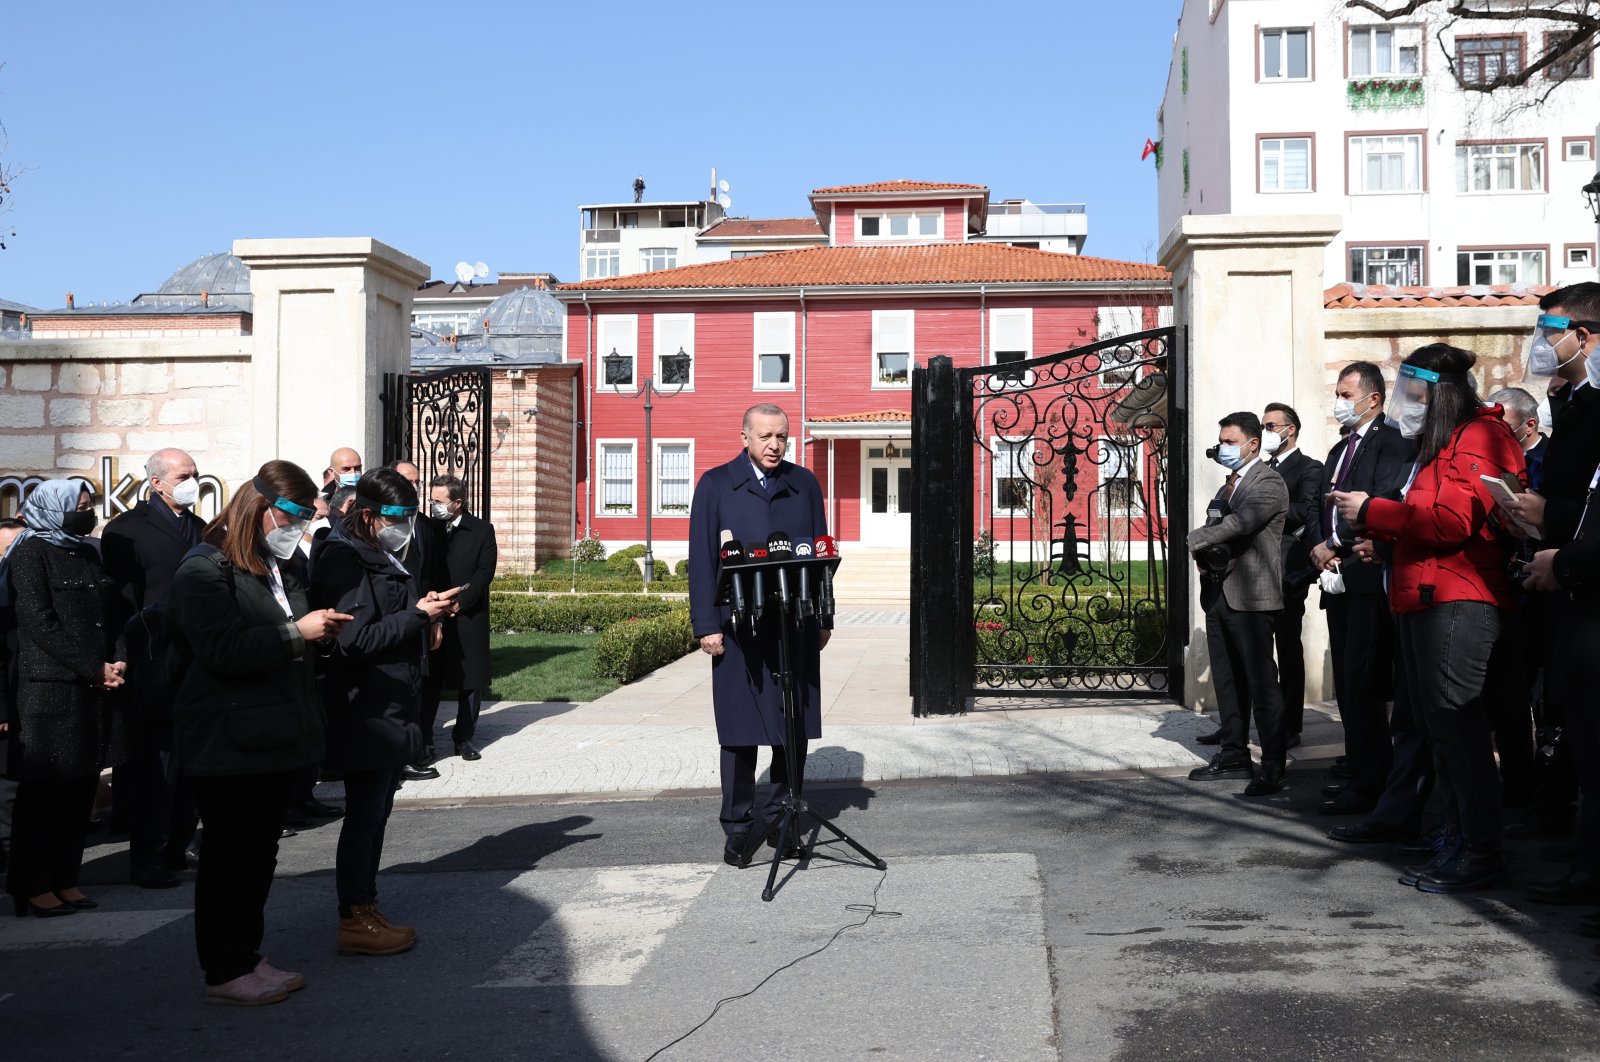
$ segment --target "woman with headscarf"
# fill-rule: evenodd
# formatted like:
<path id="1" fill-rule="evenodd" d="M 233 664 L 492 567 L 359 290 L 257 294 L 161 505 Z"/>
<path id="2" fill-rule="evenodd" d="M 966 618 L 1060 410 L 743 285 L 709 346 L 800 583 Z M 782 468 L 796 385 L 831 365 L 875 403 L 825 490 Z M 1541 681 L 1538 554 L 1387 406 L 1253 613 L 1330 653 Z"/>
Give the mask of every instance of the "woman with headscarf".
<path id="1" fill-rule="evenodd" d="M 0 592 L 13 606 L 18 640 L 14 725 L 8 727 L 8 774 L 18 780 L 7 887 L 18 915 L 63 916 L 98 906 L 77 888 L 86 835 L 102 767 L 113 757 L 113 719 L 104 694 L 122 685 L 126 665 L 112 584 L 103 574 L 97 549 L 85 540 L 97 523 L 90 489 L 79 480 L 53 480 L 37 485 L 21 508 L 26 530 L 7 553 L 0 577 Z"/>
<path id="2" fill-rule="evenodd" d="M 413 928 L 392 923 L 377 909 L 377 875 L 387 823 L 403 768 L 421 756 L 420 691 L 432 623 L 456 612 L 455 591 L 423 593 L 403 560 L 412 543 L 419 496 L 414 488 L 398 471 L 380 467 L 361 476 L 351 510 L 317 547 L 312 560 L 312 601 L 354 616 L 341 630 L 322 685 L 329 723 L 329 763 L 343 772 L 346 804 L 336 856 L 335 878 L 339 909 L 338 952 L 347 955 L 393 955 L 409 950 L 417 939 Z"/>

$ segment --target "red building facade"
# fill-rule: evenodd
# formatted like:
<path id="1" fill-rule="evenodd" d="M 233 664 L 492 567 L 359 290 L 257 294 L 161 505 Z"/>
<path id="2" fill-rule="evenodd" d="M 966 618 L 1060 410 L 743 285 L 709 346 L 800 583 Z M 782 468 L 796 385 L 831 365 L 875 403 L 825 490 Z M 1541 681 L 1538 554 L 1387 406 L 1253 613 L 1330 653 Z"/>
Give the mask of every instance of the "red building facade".
<path id="1" fill-rule="evenodd" d="M 989 194 L 983 186 L 890 182 L 816 190 L 811 206 L 831 241 L 825 246 L 567 285 L 556 292 L 567 307 L 565 360 L 583 364 L 577 498 L 577 534 L 594 533 L 612 548 L 643 540 L 647 492 L 657 556 L 683 555 L 692 487 L 701 473 L 738 455 L 740 416 L 752 404 L 772 401 L 790 414 L 791 459 L 817 474 L 827 501 L 830 523 L 842 543 L 903 548 L 910 534 L 910 370 L 940 355 L 964 366 L 1038 357 L 1168 322 L 1170 278 L 1157 266 L 969 241 L 983 232 Z M 1016 521 L 995 519 L 1011 503 L 1005 459 L 997 453 L 980 490 L 977 523 L 1003 537 Z M 649 379 L 656 386 L 647 473 L 644 401 L 634 394 Z"/>

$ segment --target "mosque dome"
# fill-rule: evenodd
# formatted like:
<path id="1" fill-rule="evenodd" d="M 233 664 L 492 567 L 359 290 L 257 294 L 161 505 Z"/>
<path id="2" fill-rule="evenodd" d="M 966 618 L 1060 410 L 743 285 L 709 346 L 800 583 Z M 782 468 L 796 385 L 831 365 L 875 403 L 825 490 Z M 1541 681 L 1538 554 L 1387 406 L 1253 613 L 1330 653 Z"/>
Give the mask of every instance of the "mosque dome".
<path id="1" fill-rule="evenodd" d="M 223 252 L 203 256 L 177 270 L 161 285 L 156 294 L 164 296 L 198 296 L 203 292 L 214 296 L 235 294 L 248 295 L 250 291 L 249 270 L 240 258 L 230 253 Z"/>

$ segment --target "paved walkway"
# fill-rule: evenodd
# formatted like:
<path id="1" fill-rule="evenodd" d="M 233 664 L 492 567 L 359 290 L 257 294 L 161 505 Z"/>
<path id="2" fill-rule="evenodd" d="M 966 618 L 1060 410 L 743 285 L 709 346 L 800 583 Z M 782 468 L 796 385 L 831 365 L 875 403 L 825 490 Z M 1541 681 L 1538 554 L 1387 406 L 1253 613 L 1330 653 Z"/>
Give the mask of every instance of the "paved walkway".
<path id="1" fill-rule="evenodd" d="M 812 745 L 806 771 L 809 782 L 832 782 L 967 778 L 1044 773 L 1176 773 L 1205 762 L 1210 752 L 1194 740 L 1215 726 L 1211 720 L 1168 702 L 1121 699 L 982 699 L 968 715 L 914 719 L 908 689 L 908 625 L 903 610 L 864 610 L 841 613 L 834 637 L 823 657 L 823 738 Z M 603 795 L 634 799 L 669 792 L 717 790 L 719 778 L 708 661 L 698 652 L 593 702 L 500 702 L 484 709 L 477 737 L 484 759 L 470 764 L 451 756 L 439 762 L 439 780 L 405 783 L 397 802 L 411 805 L 508 802 Z M 1305 747 L 1295 750 L 1301 760 L 1336 755 L 1340 738 L 1336 722 L 1322 706 L 1308 709 Z"/>

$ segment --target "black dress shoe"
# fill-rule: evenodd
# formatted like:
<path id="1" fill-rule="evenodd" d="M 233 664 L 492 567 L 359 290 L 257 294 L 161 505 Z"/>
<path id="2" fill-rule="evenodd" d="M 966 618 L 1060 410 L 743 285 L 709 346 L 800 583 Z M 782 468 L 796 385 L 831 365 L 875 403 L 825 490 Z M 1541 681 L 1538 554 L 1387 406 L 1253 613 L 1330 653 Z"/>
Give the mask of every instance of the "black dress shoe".
<path id="1" fill-rule="evenodd" d="M 1575 870 L 1559 880 L 1532 884 L 1527 887 L 1526 894 L 1530 899 L 1544 903 L 1560 905 L 1579 905 L 1600 903 L 1600 877 L 1586 870 Z"/>
<path id="2" fill-rule="evenodd" d="M 95 901 L 86 897 L 75 900 L 69 900 L 58 892 L 54 894 L 60 902 L 80 911 L 97 909 L 100 905 Z"/>
<path id="3" fill-rule="evenodd" d="M 798 836 L 791 836 L 788 840 L 784 852 L 780 858 L 785 860 L 802 858 L 808 854 L 806 844 Z M 770 848 L 776 850 L 778 846 L 777 832 L 772 832 L 766 839 L 766 845 Z"/>
<path id="4" fill-rule="evenodd" d="M 1198 744 L 1210 746 L 1216 746 L 1221 744 L 1223 733 L 1220 728 L 1212 732 L 1200 735 L 1195 739 Z"/>
<path id="5" fill-rule="evenodd" d="M 1302 744 L 1302 735 L 1299 733 L 1294 733 L 1287 737 L 1285 745 L 1286 750 L 1292 749 L 1298 747 Z"/>
<path id="6" fill-rule="evenodd" d="M 1327 770 L 1327 777 L 1334 779 L 1349 779 L 1353 777 L 1353 771 L 1345 762 L 1337 762 Z"/>
<path id="7" fill-rule="evenodd" d="M 1346 815 L 1365 814 L 1373 810 L 1376 805 L 1376 799 L 1344 790 L 1338 796 L 1322 802 L 1318 809 L 1320 815 Z"/>
<path id="8" fill-rule="evenodd" d="M 310 798 L 295 805 L 293 811 L 299 815 L 312 819 L 336 819 L 342 817 L 344 813 L 343 809 L 320 801 L 314 798 Z"/>
<path id="9" fill-rule="evenodd" d="M 1330 839 L 1348 843 L 1382 843 L 1404 841 L 1415 837 L 1415 830 L 1391 826 L 1384 823 L 1368 820 L 1355 825 L 1334 827 L 1326 834 Z"/>
<path id="10" fill-rule="evenodd" d="M 1455 857 L 1462 848 L 1462 842 L 1459 838 L 1441 835 L 1433 839 L 1434 856 L 1423 864 L 1404 867 L 1398 880 L 1400 884 L 1410 887 L 1416 887 L 1421 877 L 1432 872 Z"/>
<path id="11" fill-rule="evenodd" d="M 424 747 L 423 753 L 414 766 L 421 768 L 431 766 L 437 761 L 437 755 L 435 747 L 431 744 Z"/>
<path id="12" fill-rule="evenodd" d="M 180 886 L 183 880 L 164 867 L 156 867 L 136 872 L 132 875 L 132 881 L 136 886 L 146 889 L 168 889 Z"/>
<path id="13" fill-rule="evenodd" d="M 1193 769 L 1188 776 L 1190 780 L 1204 781 L 1243 777 L 1250 778 L 1256 773 L 1250 760 L 1225 760 L 1222 753 L 1217 753 L 1206 766 Z"/>
<path id="14" fill-rule="evenodd" d="M 463 760 L 470 761 L 476 761 L 482 759 L 481 754 L 470 741 L 465 741 L 455 745 L 456 754 Z"/>
<path id="15" fill-rule="evenodd" d="M 1341 784 L 1330 784 L 1321 789 L 1322 798 L 1329 799 L 1335 798 L 1345 791 L 1345 785 Z"/>
<path id="16" fill-rule="evenodd" d="M 745 865 L 747 860 L 746 851 L 749 840 L 749 835 L 744 833 L 726 835 L 724 851 L 724 862 L 731 866 L 739 867 Z"/>
<path id="17" fill-rule="evenodd" d="M 286 825 L 280 835 L 280 839 L 290 838 L 298 835 L 298 830 L 292 826 Z"/>
<path id="18" fill-rule="evenodd" d="M 1450 860 L 1419 876 L 1417 887 L 1420 891 L 1437 894 L 1451 894 L 1482 889 L 1501 883 L 1509 871 L 1500 848 L 1486 850 L 1462 849 Z"/>
<path id="19" fill-rule="evenodd" d="M 76 908 L 64 901 L 50 907 L 39 907 L 26 898 L 22 897 L 13 897 L 16 917 L 23 917 L 29 915 L 42 918 L 66 916 L 78 913 Z"/>
<path id="20" fill-rule="evenodd" d="M 408 765 L 401 770 L 402 779 L 406 781 L 417 781 L 437 779 L 441 776 L 437 768 L 429 766 Z"/>
<path id="21" fill-rule="evenodd" d="M 1244 796 L 1251 797 L 1270 795 L 1282 791 L 1286 786 L 1285 774 L 1282 768 L 1265 766 L 1247 786 L 1244 791 Z"/>

